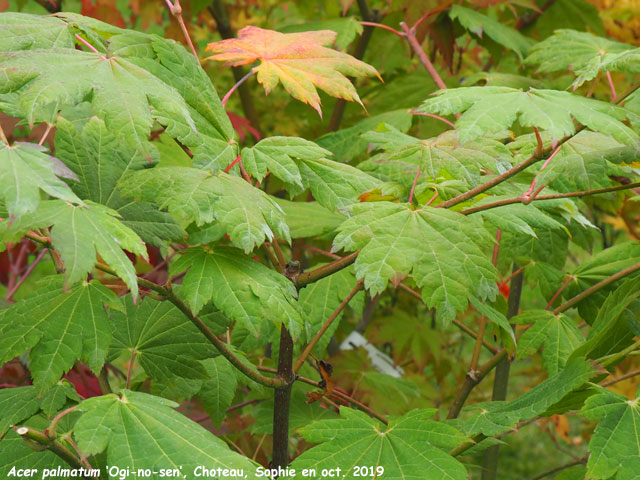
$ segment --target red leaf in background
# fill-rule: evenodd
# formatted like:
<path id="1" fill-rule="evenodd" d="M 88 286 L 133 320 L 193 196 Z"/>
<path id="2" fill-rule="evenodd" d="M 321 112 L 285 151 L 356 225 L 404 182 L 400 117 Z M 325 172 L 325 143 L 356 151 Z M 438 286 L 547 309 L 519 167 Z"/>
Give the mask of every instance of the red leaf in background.
<path id="1" fill-rule="evenodd" d="M 509 284 L 501 281 L 497 283 L 499 290 L 499 291 L 503 296 L 504 298 L 508 300 L 510 289 Z"/>
<path id="2" fill-rule="evenodd" d="M 243 117 L 232 112 L 227 112 L 233 127 L 237 134 L 240 141 L 244 141 L 247 133 L 249 133 L 258 141 L 262 139 L 259 131 L 253 127 L 250 121 L 244 117 Z"/>
<path id="3" fill-rule="evenodd" d="M 32 382 L 29 376 L 29 373 L 19 360 L 16 358 L 0 367 L 0 388 L 7 388 L 28 385 L 30 385 Z"/>
<path id="4" fill-rule="evenodd" d="M 86 365 L 81 364 L 77 364 L 62 378 L 65 378 L 73 384 L 78 394 L 84 398 L 87 398 L 97 396 L 101 396 L 102 392 L 97 378 Z"/>
<path id="5" fill-rule="evenodd" d="M 95 18 L 118 27 L 125 28 L 126 24 L 116 5 L 116 0 L 81 0 L 82 7 L 81 14 Z"/>

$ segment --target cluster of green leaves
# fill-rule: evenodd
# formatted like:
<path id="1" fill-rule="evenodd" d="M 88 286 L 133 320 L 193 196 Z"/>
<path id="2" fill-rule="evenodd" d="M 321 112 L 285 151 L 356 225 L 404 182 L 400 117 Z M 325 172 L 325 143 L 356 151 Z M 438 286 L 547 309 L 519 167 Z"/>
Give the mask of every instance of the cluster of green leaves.
<path id="1" fill-rule="evenodd" d="M 0 364 L 19 356 L 28 366 L 33 385 L 0 390 L 0 473 L 13 466 L 60 465 L 55 451 L 79 449 L 78 462 L 136 468 L 183 468 L 188 476 L 197 465 L 243 470 L 235 478 L 255 478 L 256 462 L 231 450 L 224 441 L 174 409 L 185 399 L 201 407 L 217 427 L 236 398 L 249 396 L 255 436 L 273 432 L 275 402 L 265 401 L 265 387 L 284 388 L 252 362 L 290 349 L 299 356 L 308 343 L 317 357 L 323 357 L 332 337 L 345 334 L 344 299 L 356 313 L 392 299 L 398 286 L 423 298 L 413 319 L 408 308 L 397 314 L 399 329 L 433 320 L 431 327 L 447 331 L 452 322 L 477 318 L 492 325 L 503 343 L 486 341 L 495 356 L 469 378 L 486 375 L 502 357 L 536 363 L 539 350 L 544 379 L 513 400 L 478 403 L 463 408 L 461 418 L 443 422 L 417 392 L 413 380 L 360 370 L 353 386 L 395 392 L 381 414 L 342 406 L 335 413 L 312 400 L 336 407 L 332 379 L 323 377 L 323 393 L 293 388 L 289 433 L 305 440 L 292 465 L 296 469 L 340 468 L 349 479 L 357 466 L 384 467 L 387 478 L 467 479 L 474 457 L 459 457 L 469 449 L 481 451 L 525 420 L 574 411 L 596 424 L 589 442 L 588 478 L 625 480 L 637 477 L 640 443 L 634 429 L 639 419 L 638 394 L 629 399 L 595 384 L 637 347 L 640 250 L 637 242 L 621 243 L 592 255 L 599 211 L 614 212 L 629 195 L 615 192 L 620 182 L 634 183 L 639 155 L 640 96 L 634 90 L 619 96 L 577 90 L 612 72 L 627 79 L 640 72 L 640 55 L 635 47 L 584 32 L 561 30 L 539 43 L 493 16 L 458 4 L 445 7 L 432 26 L 450 25 L 463 42 L 481 44 L 511 72 L 468 79 L 466 85 L 411 99 L 414 113 L 446 118 L 456 126 L 446 131 L 415 119 L 396 104 L 361 122 L 313 141 L 296 136 L 272 136 L 242 145 L 207 73 L 191 53 L 174 41 L 67 12 L 45 17 L 16 13 L 0 13 L 0 110 L 29 128 L 41 123 L 55 128 L 55 149 L 0 137 L 0 212 L 0 250 L 33 241 L 51 253 L 58 274 L 35 280 L 21 300 L 0 311 Z M 321 99 L 316 87 L 332 96 L 376 107 L 376 95 L 360 98 L 347 76 L 379 75 L 375 68 L 341 51 L 361 32 L 361 25 L 349 18 L 276 32 L 247 26 L 238 37 L 209 45 L 213 58 L 237 66 L 250 64 L 267 93 L 279 86 L 320 112 Z M 521 301 L 522 314 L 509 316 L 499 287 L 516 263 L 533 291 Z M 85 364 L 104 382 L 102 396 L 82 400 L 62 377 L 78 362 Z M 424 349 L 442 346 L 405 333 L 387 341 L 411 349 L 422 382 L 431 371 Z M 44 433 L 47 450 L 36 455 L 10 428 L 13 424 Z M 147 265 L 152 247 L 163 254 L 167 277 L 155 283 Z M 309 239 L 334 262 L 299 255 Z M 130 367 L 124 380 L 109 376 L 107 366 L 115 362 Z M 285 255 L 302 259 L 303 268 L 281 260 Z M 605 193 L 603 202 L 584 200 L 591 193 Z M 58 439 L 45 432 L 53 417 Z M 516 67 L 529 68 L 530 77 L 516 75 Z M 390 67 L 391 92 L 398 84 Z"/>

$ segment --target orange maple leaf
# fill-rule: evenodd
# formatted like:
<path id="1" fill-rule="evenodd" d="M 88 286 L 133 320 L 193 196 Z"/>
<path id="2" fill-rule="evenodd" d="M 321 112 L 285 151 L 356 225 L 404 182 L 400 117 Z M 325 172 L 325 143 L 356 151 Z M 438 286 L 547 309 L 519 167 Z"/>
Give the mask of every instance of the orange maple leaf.
<path id="1" fill-rule="evenodd" d="M 206 48 L 215 54 L 206 59 L 226 62 L 230 66 L 248 65 L 260 59 L 260 64 L 252 69 L 257 75 L 258 82 L 262 84 L 267 94 L 281 82 L 288 93 L 297 99 L 312 106 L 322 117 L 321 102 L 316 87 L 332 96 L 362 103 L 354 87 L 346 76 L 358 77 L 375 75 L 382 80 L 375 68 L 347 54 L 325 47 L 334 43 L 337 33 L 327 30 L 285 34 L 252 26 L 248 26 L 240 30 L 237 38 L 211 43 Z"/>

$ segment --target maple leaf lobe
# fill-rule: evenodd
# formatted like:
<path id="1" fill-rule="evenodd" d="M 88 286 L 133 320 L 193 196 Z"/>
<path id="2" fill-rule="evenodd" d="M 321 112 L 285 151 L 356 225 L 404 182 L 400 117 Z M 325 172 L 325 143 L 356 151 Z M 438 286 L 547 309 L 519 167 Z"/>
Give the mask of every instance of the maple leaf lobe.
<path id="1" fill-rule="evenodd" d="M 206 48 L 215 54 L 206 59 L 226 62 L 226 65 L 235 66 L 248 65 L 260 59 L 260 64 L 252 69 L 257 75 L 258 82 L 262 84 L 267 94 L 281 82 L 288 93 L 297 99 L 312 106 L 322 117 L 321 102 L 316 87 L 332 96 L 362 103 L 355 89 L 347 77 L 358 77 L 374 75 L 381 79 L 375 68 L 347 54 L 325 47 L 335 42 L 338 33 L 329 30 L 325 30 L 285 34 L 252 26 L 248 26 L 240 30 L 237 38 L 211 43 Z"/>

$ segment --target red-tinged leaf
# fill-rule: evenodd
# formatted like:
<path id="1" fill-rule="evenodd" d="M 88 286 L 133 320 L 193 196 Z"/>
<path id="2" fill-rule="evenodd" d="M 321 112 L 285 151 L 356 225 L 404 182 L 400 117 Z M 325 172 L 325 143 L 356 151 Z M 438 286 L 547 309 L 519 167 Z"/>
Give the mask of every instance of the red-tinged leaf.
<path id="1" fill-rule="evenodd" d="M 116 0 L 81 0 L 82 6 L 81 14 L 86 16 L 93 17 L 121 28 L 125 28 L 126 24 L 116 5 Z"/>
<path id="2" fill-rule="evenodd" d="M 68 372 L 63 376 L 73 384 L 77 393 L 84 398 L 88 398 L 102 395 L 103 394 L 100 388 L 99 383 L 97 378 L 85 364 L 77 364 Z"/>
<path id="3" fill-rule="evenodd" d="M 363 104 L 347 76 L 358 77 L 374 75 L 380 77 L 375 68 L 349 55 L 326 47 L 334 43 L 337 36 L 336 32 L 325 30 L 286 34 L 251 26 L 239 30 L 237 38 L 211 43 L 206 48 L 215 54 L 207 59 L 226 62 L 230 66 L 247 65 L 259 60 L 260 64 L 253 69 L 257 74 L 258 82 L 263 85 L 267 94 L 281 82 L 289 94 L 301 101 L 310 105 L 322 115 L 319 96 L 316 87 L 332 96 Z"/>
<path id="4" fill-rule="evenodd" d="M 510 291 L 510 287 L 509 284 L 501 281 L 497 282 L 498 288 L 501 295 L 506 299 L 508 299 Z"/>
<path id="5" fill-rule="evenodd" d="M 247 133 L 251 134 L 258 141 L 262 139 L 260 132 L 255 128 L 247 118 L 243 117 L 232 112 L 227 112 L 232 125 L 238 136 L 239 142 L 244 142 Z"/>

